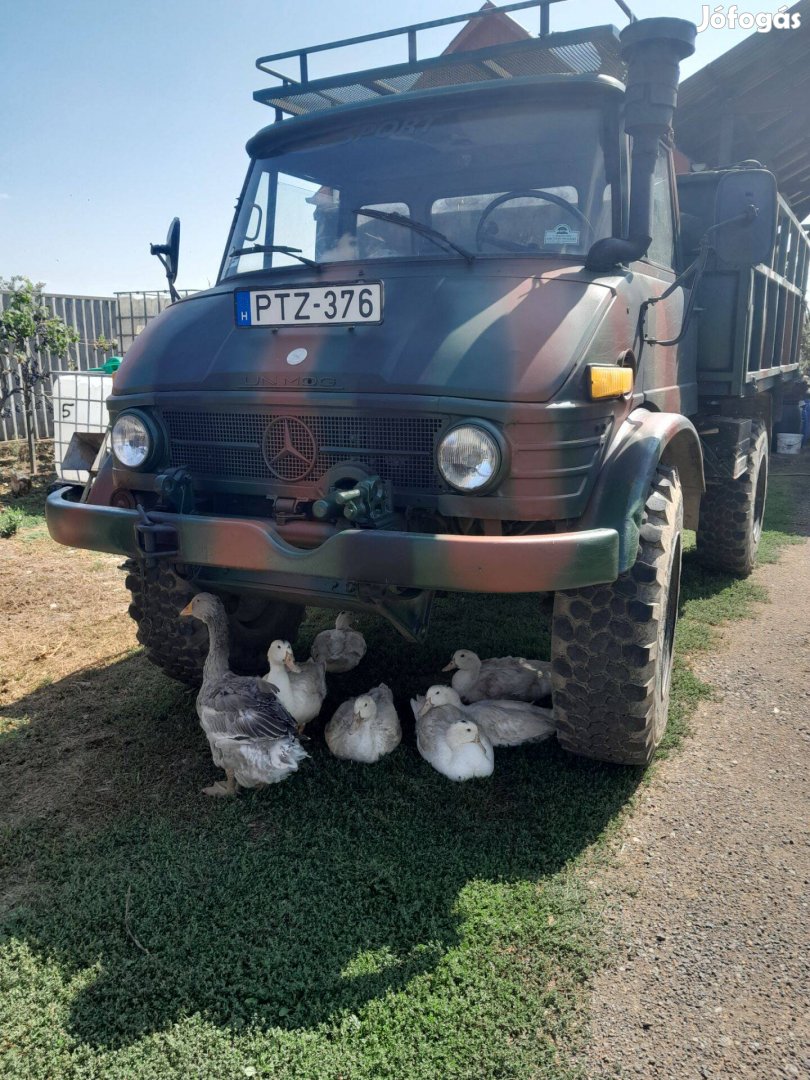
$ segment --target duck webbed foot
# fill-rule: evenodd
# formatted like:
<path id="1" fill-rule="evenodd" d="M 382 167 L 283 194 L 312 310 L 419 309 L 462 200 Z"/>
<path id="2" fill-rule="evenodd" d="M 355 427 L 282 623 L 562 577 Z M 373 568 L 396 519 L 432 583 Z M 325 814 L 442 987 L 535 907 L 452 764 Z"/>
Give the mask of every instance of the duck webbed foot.
<path id="1" fill-rule="evenodd" d="M 226 781 L 218 781 L 211 785 L 201 790 L 206 796 L 223 797 L 235 796 L 239 790 L 232 770 L 226 770 Z"/>

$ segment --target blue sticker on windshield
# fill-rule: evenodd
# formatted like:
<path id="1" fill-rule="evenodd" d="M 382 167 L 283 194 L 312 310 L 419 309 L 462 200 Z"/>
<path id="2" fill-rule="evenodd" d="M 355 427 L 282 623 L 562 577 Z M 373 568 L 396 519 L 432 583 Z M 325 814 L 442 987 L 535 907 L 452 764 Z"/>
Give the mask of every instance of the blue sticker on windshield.
<path id="1" fill-rule="evenodd" d="M 251 312 L 250 293 L 247 291 L 238 291 L 235 293 L 236 311 L 236 317 L 237 325 L 251 326 Z"/>

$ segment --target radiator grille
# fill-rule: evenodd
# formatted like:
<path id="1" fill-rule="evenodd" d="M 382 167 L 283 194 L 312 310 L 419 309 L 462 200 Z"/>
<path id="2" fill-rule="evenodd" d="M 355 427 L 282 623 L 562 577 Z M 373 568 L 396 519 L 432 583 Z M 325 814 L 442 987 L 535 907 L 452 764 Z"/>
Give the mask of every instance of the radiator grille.
<path id="1" fill-rule="evenodd" d="M 439 480 L 433 464 L 433 442 L 446 421 L 439 417 L 388 417 L 269 413 L 216 413 L 167 410 L 162 414 L 170 439 L 172 466 L 186 466 L 193 473 L 219 479 L 299 482 L 306 485 L 314 484 L 332 467 L 348 461 L 360 462 L 398 489 L 438 491 Z M 293 456 L 272 458 L 283 446 L 283 433 L 278 423 L 264 440 L 270 424 L 287 416 L 291 422 L 292 445 L 306 457 L 308 446 L 297 424 L 304 424 L 315 440 L 311 466 L 301 480 L 294 481 L 303 468 Z"/>

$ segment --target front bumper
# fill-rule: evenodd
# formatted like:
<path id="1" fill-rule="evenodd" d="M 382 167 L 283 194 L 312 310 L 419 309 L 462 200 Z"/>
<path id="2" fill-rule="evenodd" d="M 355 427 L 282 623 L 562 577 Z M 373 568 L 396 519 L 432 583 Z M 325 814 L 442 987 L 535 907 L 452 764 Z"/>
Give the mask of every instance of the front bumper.
<path id="1" fill-rule="evenodd" d="M 148 527 L 137 511 L 69 501 L 67 487 L 55 490 L 47 499 L 46 520 L 52 538 L 62 544 L 137 558 L 162 557 L 182 563 L 265 576 L 270 589 L 281 576 L 289 582 L 297 578 L 319 579 L 327 589 L 329 582 L 351 582 L 435 591 L 511 593 L 553 591 L 614 581 L 619 573 L 619 539 L 616 530 L 600 528 L 576 532 L 510 537 L 440 535 L 358 529 L 340 531 L 314 549 L 300 550 L 281 538 L 270 523 L 254 519 L 211 517 L 150 512 Z"/>

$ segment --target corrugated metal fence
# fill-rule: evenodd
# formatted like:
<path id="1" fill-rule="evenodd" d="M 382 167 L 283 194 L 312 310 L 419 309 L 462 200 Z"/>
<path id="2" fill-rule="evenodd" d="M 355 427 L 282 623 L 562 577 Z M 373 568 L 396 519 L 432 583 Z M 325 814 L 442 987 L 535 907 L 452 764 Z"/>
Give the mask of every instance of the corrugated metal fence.
<path id="1" fill-rule="evenodd" d="M 41 354 L 42 368 L 48 372 L 72 366 L 81 371 L 102 364 L 110 352 L 104 353 L 94 345 L 102 337 L 112 341 L 118 336 L 116 299 L 112 297 L 77 297 L 61 295 L 43 295 L 42 301 L 49 310 L 78 332 L 80 338 L 71 348 L 67 359 L 56 358 L 46 351 Z M 51 380 L 47 378 L 38 383 L 34 390 L 35 409 L 34 416 L 35 431 L 38 438 L 53 437 L 53 419 L 50 404 Z M 21 395 L 14 395 L 7 403 L 5 411 L 10 414 L 0 420 L 0 441 L 25 437 Z M 9 293 L 0 293 L 0 312 L 8 307 Z"/>
<path id="2" fill-rule="evenodd" d="M 48 372 L 69 369 L 82 371 L 99 366 L 111 355 L 124 353 L 149 320 L 157 316 L 169 303 L 169 293 L 157 291 L 119 292 L 110 297 L 83 297 L 43 293 L 42 302 L 57 316 L 77 331 L 80 339 L 71 347 L 67 359 L 53 358 L 47 351 L 42 354 L 42 368 Z M 51 378 L 46 378 L 35 386 L 35 430 L 38 438 L 51 438 L 54 434 L 51 401 Z M 0 441 L 25 437 L 21 395 L 14 395 L 6 405 L 8 416 L 0 417 Z M 101 338 L 118 343 L 114 349 L 100 350 L 95 343 Z M 0 312 L 8 306 L 9 294 L 0 292 Z M 181 295 L 189 295 L 195 290 L 186 290 Z"/>
<path id="3" fill-rule="evenodd" d="M 129 292 L 117 292 L 115 296 L 117 304 L 118 334 L 122 352 L 130 345 L 145 326 L 147 322 L 154 318 L 171 303 L 169 293 L 164 291 L 131 291 Z M 190 295 L 189 291 L 180 291 L 181 296 Z"/>

